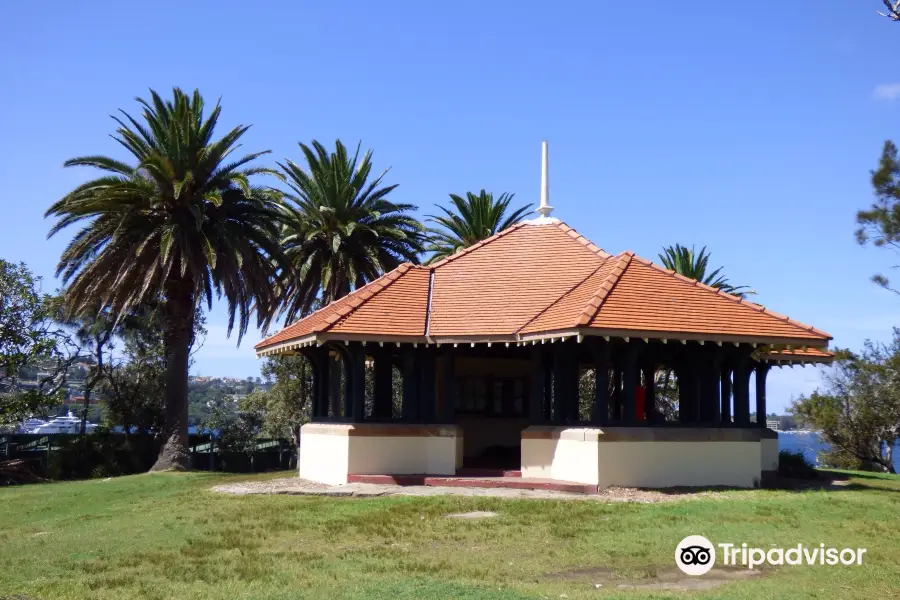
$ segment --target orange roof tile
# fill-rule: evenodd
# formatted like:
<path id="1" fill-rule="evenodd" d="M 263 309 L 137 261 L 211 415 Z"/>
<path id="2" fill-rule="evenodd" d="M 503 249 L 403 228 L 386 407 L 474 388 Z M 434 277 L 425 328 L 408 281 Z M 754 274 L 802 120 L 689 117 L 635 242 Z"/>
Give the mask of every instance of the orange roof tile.
<path id="1" fill-rule="evenodd" d="M 590 328 L 701 334 L 719 334 L 765 338 L 785 338 L 819 340 L 826 340 L 831 336 L 813 328 L 768 311 L 762 307 L 704 285 L 655 265 L 648 261 L 634 257 L 598 313 L 590 322 Z"/>
<path id="2" fill-rule="evenodd" d="M 541 311 L 596 270 L 608 256 L 595 247 L 579 240 L 568 227 L 551 226 L 531 226 L 523 223 L 490 239 L 467 253 L 462 253 L 435 265 L 429 336 L 449 336 L 513 335 Z"/>
<path id="3" fill-rule="evenodd" d="M 416 273 L 410 279 L 417 283 L 421 282 L 420 273 L 425 275 L 425 295 L 421 303 L 424 308 L 427 303 L 427 291 L 428 269 L 404 263 L 392 271 L 343 297 L 301 319 L 277 333 L 259 342 L 255 347 L 258 350 L 335 328 L 341 329 L 345 332 L 355 332 L 353 328 L 363 326 L 367 319 L 363 316 L 385 311 L 383 302 L 372 302 L 375 311 L 369 310 L 368 302 L 409 273 Z M 408 302 L 405 307 L 397 312 L 400 317 L 395 323 L 385 322 L 392 330 L 404 324 L 402 317 L 408 316 L 413 302 Z M 415 284 L 409 285 L 403 284 L 399 288 L 414 295 L 417 290 L 421 296 L 421 289 L 416 289 Z M 359 318 L 354 319 L 352 324 L 347 325 L 351 314 L 361 313 Z M 420 335 L 424 330 L 424 309 L 422 325 L 413 335 Z M 388 297 L 396 298 L 396 294 L 388 294 Z M 367 307 L 363 311 L 356 310 L 363 306 Z"/>
<path id="4" fill-rule="evenodd" d="M 776 350 L 765 353 L 764 357 L 770 359 L 778 361 L 797 362 L 832 362 L 836 356 L 835 353 L 820 348 L 810 347 L 804 348 L 800 348 Z"/>
<path id="5" fill-rule="evenodd" d="M 403 265 L 349 295 L 304 318 L 256 345 L 258 350 L 314 335 L 412 338 L 416 340 L 493 339 L 513 340 L 560 331 L 609 334 L 617 332 L 675 338 L 679 334 L 703 337 L 745 338 L 763 343 L 797 343 L 826 346 L 830 335 L 749 302 L 668 271 L 627 251 L 612 257 L 561 222 L 546 224 L 521 223 L 428 267 Z"/>

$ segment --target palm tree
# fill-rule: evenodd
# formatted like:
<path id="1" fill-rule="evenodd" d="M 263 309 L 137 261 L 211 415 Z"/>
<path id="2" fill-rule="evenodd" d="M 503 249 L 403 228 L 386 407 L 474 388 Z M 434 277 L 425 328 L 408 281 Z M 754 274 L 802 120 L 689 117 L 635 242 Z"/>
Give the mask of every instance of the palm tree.
<path id="1" fill-rule="evenodd" d="M 293 270 L 284 272 L 285 278 L 282 285 L 283 309 L 288 322 L 307 312 L 318 299 L 325 304 L 339 298 L 405 262 L 417 262 L 422 248 L 422 224 L 409 212 L 416 209 L 414 205 L 393 203 L 386 198 L 398 185 L 380 186 L 387 170 L 370 180 L 372 165 L 371 149 L 360 157 L 360 144 L 351 156 L 340 140 L 336 140 L 334 152 L 330 152 L 318 141 L 313 140 L 310 146 L 299 144 L 306 162 L 306 170 L 289 159 L 279 165 L 291 190 L 284 195 L 289 201 L 288 219 L 283 230 L 282 245 Z"/>
<path id="2" fill-rule="evenodd" d="M 722 272 L 722 266 L 707 274 L 708 263 L 711 256 L 706 250 L 705 245 L 698 254 L 693 246 L 689 249 L 676 243 L 675 247 L 669 246 L 663 248 L 663 253 L 659 257 L 664 267 L 677 273 L 728 293 L 742 298 L 756 293 L 747 286 L 732 286 Z"/>
<path id="3" fill-rule="evenodd" d="M 439 224 L 440 228 L 429 228 L 429 244 L 425 250 L 433 253 L 427 262 L 432 263 L 452 255 L 460 250 L 485 239 L 521 221 L 528 212 L 528 206 L 522 206 L 506 217 L 506 213 L 515 194 L 502 193 L 495 203 L 493 194 L 482 189 L 478 195 L 468 191 L 465 198 L 450 193 L 452 208 L 437 206 L 445 214 L 440 216 L 429 215 L 429 221 Z"/>
<path id="4" fill-rule="evenodd" d="M 45 216 L 58 218 L 48 235 L 52 236 L 74 223 L 82 226 L 62 253 L 56 272 L 68 286 L 64 302 L 74 314 L 88 312 L 98 299 L 118 321 L 141 307 L 160 301 L 164 323 L 166 423 L 163 446 L 153 470 L 190 468 L 187 427 L 187 379 L 195 313 L 203 299 L 210 309 L 213 295 L 227 299 L 230 335 L 237 318 L 238 342 L 248 327 L 253 311 L 260 326 L 268 324 L 275 297 L 272 280 L 282 255 L 278 242 L 279 225 L 284 213 L 277 191 L 250 185 L 250 177 L 271 171 L 247 165 L 265 152 L 254 153 L 226 162 L 249 127 L 239 125 L 215 141 L 212 136 L 221 111 L 218 103 L 206 117 L 202 97 L 197 90 L 190 96 L 175 88 L 172 100 L 164 100 L 152 89 L 150 102 L 140 99 L 143 123 L 123 111 L 114 138 L 132 155 L 134 164 L 103 156 L 86 156 L 69 160 L 64 166 L 90 166 L 108 173 L 79 186 L 50 207 Z"/>

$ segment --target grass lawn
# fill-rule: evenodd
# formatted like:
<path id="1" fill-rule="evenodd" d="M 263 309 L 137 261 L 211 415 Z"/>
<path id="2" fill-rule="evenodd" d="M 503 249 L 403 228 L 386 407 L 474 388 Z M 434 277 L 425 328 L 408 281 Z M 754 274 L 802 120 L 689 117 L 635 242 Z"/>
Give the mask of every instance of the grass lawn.
<path id="1" fill-rule="evenodd" d="M 571 501 L 506 500 L 486 498 L 323 498 L 287 496 L 226 496 L 209 491 L 210 486 L 242 477 L 195 473 L 150 475 L 0 489 L 0 596 L 52 599 L 145 599 L 442 598 L 473 599 L 666 597 L 739 598 L 887 598 L 900 596 L 900 477 L 855 474 L 845 488 L 826 491 L 733 491 L 709 498 L 652 505 Z M 809 545 L 869 548 L 862 567 L 792 566 L 764 569 L 764 575 L 705 591 L 621 590 L 607 580 L 618 578 L 644 578 L 674 567 L 674 546 L 688 534 L 703 534 L 715 543 L 730 541 L 759 547 Z M 448 512 L 494 510 L 501 516 L 480 521 L 443 518 Z"/>

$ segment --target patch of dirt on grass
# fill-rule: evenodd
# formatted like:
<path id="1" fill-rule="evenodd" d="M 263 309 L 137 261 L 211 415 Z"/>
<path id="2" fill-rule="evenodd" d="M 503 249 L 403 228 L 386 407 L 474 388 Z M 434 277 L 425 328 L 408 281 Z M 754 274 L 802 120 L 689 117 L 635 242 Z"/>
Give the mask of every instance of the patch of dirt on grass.
<path id="1" fill-rule="evenodd" d="M 473 512 L 455 513 L 444 515 L 445 518 L 468 519 L 479 519 L 496 517 L 500 515 L 493 511 L 471 511 Z"/>
<path id="2" fill-rule="evenodd" d="M 327 489 L 335 487 L 295 477 L 255 481 L 246 481 L 214 486 L 211 491 L 238 495 L 257 494 L 284 494 L 297 493 L 303 490 Z"/>
<path id="3" fill-rule="evenodd" d="M 598 589 L 670 590 L 689 591 L 707 590 L 721 586 L 731 581 L 752 579 L 763 575 L 763 571 L 735 568 L 713 568 L 707 574 L 697 577 L 688 576 L 676 567 L 662 569 L 648 568 L 646 577 L 624 577 L 605 567 L 595 567 L 560 572 L 545 575 L 545 579 L 583 581 Z"/>
<path id="4" fill-rule="evenodd" d="M 212 491 L 237 495 L 256 494 L 276 494 L 369 497 L 397 495 L 410 496 L 441 496 L 446 495 L 465 496 L 573 500 L 608 502 L 663 503 L 699 499 L 726 498 L 721 489 L 711 489 L 691 488 L 658 490 L 616 487 L 605 488 L 594 494 L 587 494 L 547 490 L 536 490 L 500 488 L 415 486 L 358 483 L 335 485 L 328 485 L 297 478 L 282 478 L 258 481 L 247 481 L 215 486 Z"/>

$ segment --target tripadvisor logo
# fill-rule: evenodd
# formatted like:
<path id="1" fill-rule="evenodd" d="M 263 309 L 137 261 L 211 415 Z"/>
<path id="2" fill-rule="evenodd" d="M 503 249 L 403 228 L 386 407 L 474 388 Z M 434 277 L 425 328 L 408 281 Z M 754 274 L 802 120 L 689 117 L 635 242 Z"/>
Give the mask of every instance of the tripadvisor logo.
<path id="1" fill-rule="evenodd" d="M 716 553 L 714 545 L 705 537 L 698 535 L 692 535 L 683 539 L 676 548 L 675 555 L 676 565 L 686 574 L 696 576 L 706 574 L 714 565 L 716 561 Z"/>
<path id="2" fill-rule="evenodd" d="M 846 566 L 863 564 L 863 556 L 868 550 L 864 548 L 826 548 L 824 543 L 814 546 L 797 545 L 789 548 L 773 547 L 767 549 L 750 547 L 746 544 L 720 543 L 715 545 L 703 536 L 692 535 L 683 539 L 675 549 L 675 561 L 680 570 L 689 575 L 696 576 L 704 575 L 711 570 L 717 561 L 717 547 L 721 557 L 721 564 L 725 566 L 753 568 L 765 564 L 776 566 L 789 565 L 805 565 Z"/>

